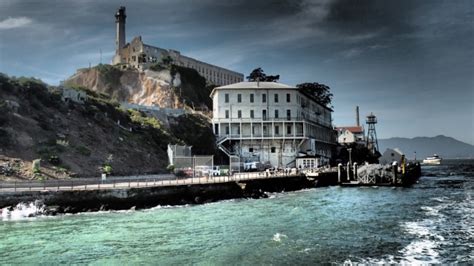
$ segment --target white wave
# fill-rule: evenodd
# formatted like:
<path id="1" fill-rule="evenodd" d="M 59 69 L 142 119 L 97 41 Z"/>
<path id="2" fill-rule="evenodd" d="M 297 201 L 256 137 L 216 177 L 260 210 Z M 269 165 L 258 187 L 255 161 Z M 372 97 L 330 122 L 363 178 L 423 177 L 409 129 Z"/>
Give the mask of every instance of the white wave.
<path id="1" fill-rule="evenodd" d="M 435 233 L 431 230 L 431 227 L 435 227 L 436 226 L 435 221 L 429 220 L 422 220 L 424 221 L 416 222 L 405 222 L 404 227 L 407 232 L 408 233 L 416 236 L 422 238 L 436 239 L 442 241 L 445 239 L 442 236 Z"/>
<path id="2" fill-rule="evenodd" d="M 442 216 L 439 212 L 441 208 L 441 206 L 432 207 L 428 206 L 423 206 L 420 208 L 426 212 L 426 214 L 433 216 Z"/>
<path id="3" fill-rule="evenodd" d="M 436 233 L 435 230 L 437 223 L 445 219 L 439 219 L 435 220 L 425 219 L 425 220 L 414 222 L 407 222 L 403 224 L 403 226 L 406 232 L 417 237 L 417 238 L 401 250 L 399 251 L 403 256 L 403 261 L 412 264 L 427 264 L 440 263 L 439 258 L 439 254 L 437 250 L 442 242 L 445 240 L 444 237 Z M 428 207 L 424 209 L 430 212 L 434 212 L 435 208 Z"/>
<path id="4" fill-rule="evenodd" d="M 449 198 L 444 196 L 442 197 L 437 197 L 431 198 L 432 200 L 440 202 L 446 202 L 448 199 Z"/>
<path id="5" fill-rule="evenodd" d="M 403 265 L 407 264 L 407 263 L 396 261 L 394 256 L 392 255 L 390 255 L 384 258 L 378 259 L 368 258 L 370 259 L 362 259 L 361 262 L 362 265 L 366 265 L 364 264 L 371 265 L 375 264 L 382 265 Z M 360 265 L 359 263 L 356 264 Z"/>
<path id="6" fill-rule="evenodd" d="M 349 259 L 348 259 L 344 261 L 343 264 L 345 266 L 352 266 L 353 264 L 351 260 Z"/>
<path id="7" fill-rule="evenodd" d="M 21 203 L 17 204 L 14 208 L 10 209 L 11 208 L 5 208 L 1 209 L 1 214 L 2 220 L 19 220 L 27 218 L 35 217 L 39 215 L 41 215 L 45 212 L 45 208 L 43 204 L 38 201 L 34 201 L 36 202 L 25 203 Z"/>
<path id="8" fill-rule="evenodd" d="M 439 254 L 435 249 L 439 247 L 435 242 L 430 240 L 425 239 L 423 240 L 417 240 L 412 242 L 407 246 L 400 251 L 403 255 L 405 261 L 411 264 L 421 264 L 419 263 L 428 264 L 436 264 L 441 262 L 438 260 Z"/>
<path id="9" fill-rule="evenodd" d="M 272 240 L 276 242 L 281 242 L 282 238 L 287 238 L 287 236 L 285 234 L 277 233 L 273 236 Z"/>

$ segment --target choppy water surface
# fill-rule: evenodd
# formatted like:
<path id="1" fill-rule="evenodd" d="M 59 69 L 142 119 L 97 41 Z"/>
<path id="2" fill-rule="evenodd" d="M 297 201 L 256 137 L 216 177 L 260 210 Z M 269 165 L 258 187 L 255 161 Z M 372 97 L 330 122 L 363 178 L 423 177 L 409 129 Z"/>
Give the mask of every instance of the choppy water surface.
<path id="1" fill-rule="evenodd" d="M 123 263 L 168 264 L 223 264 L 227 263 L 248 264 L 302 264 L 328 262 L 338 263 L 351 262 L 375 263 L 379 262 L 406 263 L 414 262 L 429 263 L 474 262 L 474 206 L 472 197 L 474 185 L 474 161 L 451 161 L 444 165 L 431 167 L 423 167 L 423 176 L 418 184 L 411 188 L 393 188 L 381 187 L 351 188 L 329 187 L 288 193 L 274 194 L 269 199 L 226 201 L 203 205 L 174 207 L 162 207 L 141 211 L 91 213 L 56 217 L 42 217 L 0 221 L 0 264 L 10 263 L 15 264 L 34 263 L 54 264 L 63 263 L 113 264 Z"/>

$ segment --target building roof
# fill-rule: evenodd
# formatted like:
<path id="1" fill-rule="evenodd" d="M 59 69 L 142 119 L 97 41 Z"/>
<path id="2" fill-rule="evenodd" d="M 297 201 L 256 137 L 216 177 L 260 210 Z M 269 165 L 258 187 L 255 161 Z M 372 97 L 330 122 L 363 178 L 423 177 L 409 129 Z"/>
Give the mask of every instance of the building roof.
<path id="1" fill-rule="evenodd" d="M 340 131 L 341 130 L 345 129 L 355 134 L 356 133 L 363 133 L 364 130 L 362 126 L 344 126 L 342 127 L 336 127 L 336 130 Z"/>
<path id="2" fill-rule="evenodd" d="M 398 153 L 400 155 L 404 155 L 404 153 L 398 148 L 388 148 L 384 151 L 383 155 L 394 153 Z"/>
<path id="3" fill-rule="evenodd" d="M 276 82 L 244 82 L 246 81 L 227 85 L 214 88 L 210 96 L 212 97 L 216 90 L 237 89 L 297 89 L 296 87 Z"/>

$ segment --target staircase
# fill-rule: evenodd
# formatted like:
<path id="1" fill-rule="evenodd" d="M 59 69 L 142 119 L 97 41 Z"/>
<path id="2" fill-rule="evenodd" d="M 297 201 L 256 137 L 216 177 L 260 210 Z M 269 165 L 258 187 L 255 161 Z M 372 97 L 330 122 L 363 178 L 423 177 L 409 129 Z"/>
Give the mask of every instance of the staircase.
<path id="1" fill-rule="evenodd" d="M 223 143 L 228 140 L 228 136 L 224 135 L 225 136 L 220 136 L 220 137 L 216 139 L 216 143 L 218 146 L 222 144 Z"/>
<path id="2" fill-rule="evenodd" d="M 218 148 L 222 151 L 228 156 L 231 157 L 231 156 L 235 156 L 235 153 L 234 153 L 229 150 L 224 146 L 222 145 L 218 145 Z"/>
<path id="3" fill-rule="evenodd" d="M 217 147 L 222 151 L 229 157 L 237 155 L 233 152 L 232 152 L 227 148 L 223 145 L 229 138 L 228 136 L 220 136 L 216 141 Z"/>

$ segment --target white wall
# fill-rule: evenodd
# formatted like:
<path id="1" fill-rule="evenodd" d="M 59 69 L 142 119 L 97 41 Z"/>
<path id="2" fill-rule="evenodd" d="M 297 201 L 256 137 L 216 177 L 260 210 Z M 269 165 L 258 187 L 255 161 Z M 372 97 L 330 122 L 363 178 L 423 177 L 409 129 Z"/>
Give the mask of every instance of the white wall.
<path id="1" fill-rule="evenodd" d="M 243 119 L 248 121 L 250 118 L 250 111 L 254 110 L 254 120 L 262 120 L 262 110 L 266 110 L 267 116 L 267 120 L 275 119 L 275 110 L 278 110 L 278 119 L 282 120 L 286 120 L 287 110 L 290 110 L 291 118 L 293 121 L 297 115 L 298 105 L 296 101 L 296 96 L 298 92 L 294 90 L 287 90 L 279 89 L 275 90 L 251 89 L 235 89 L 231 90 L 217 90 L 213 97 L 213 118 L 218 119 L 226 119 L 225 114 L 227 109 L 232 120 L 238 120 L 238 111 L 241 111 Z M 250 95 L 254 94 L 254 102 L 250 103 Z M 290 102 L 288 103 L 286 99 L 286 94 L 290 94 Z M 262 99 L 264 94 L 266 95 L 266 103 L 262 103 Z M 226 93 L 229 95 L 229 102 L 225 102 Z M 278 103 L 274 101 L 275 94 L 278 94 Z M 238 102 L 238 95 L 241 94 L 241 102 Z"/>

